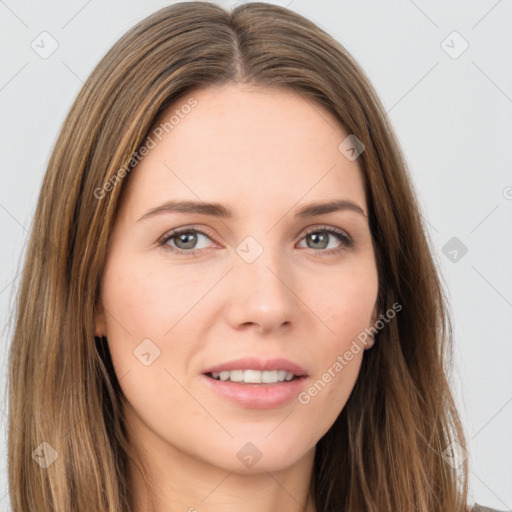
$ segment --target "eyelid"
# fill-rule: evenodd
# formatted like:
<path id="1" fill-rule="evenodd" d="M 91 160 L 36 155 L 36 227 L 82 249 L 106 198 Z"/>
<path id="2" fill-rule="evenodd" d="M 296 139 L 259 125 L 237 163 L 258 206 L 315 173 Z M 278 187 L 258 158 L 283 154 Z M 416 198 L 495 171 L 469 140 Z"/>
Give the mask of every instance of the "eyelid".
<path id="1" fill-rule="evenodd" d="M 343 229 L 339 228 L 329 225 L 316 225 L 309 228 L 305 228 L 305 230 L 301 231 L 300 236 L 301 234 L 301 240 L 305 236 L 312 233 L 324 231 L 331 233 L 342 235 L 352 242 L 352 237 Z"/>

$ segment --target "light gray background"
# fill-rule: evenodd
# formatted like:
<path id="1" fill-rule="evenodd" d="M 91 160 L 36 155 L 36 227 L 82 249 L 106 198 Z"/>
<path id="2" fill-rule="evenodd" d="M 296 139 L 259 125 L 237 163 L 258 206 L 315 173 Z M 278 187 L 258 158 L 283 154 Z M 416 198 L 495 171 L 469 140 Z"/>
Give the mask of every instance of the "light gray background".
<path id="1" fill-rule="evenodd" d="M 494 0 L 457 2 L 397 0 L 388 1 L 278 0 L 279 5 L 285 5 L 311 19 L 341 42 L 366 70 L 389 114 L 403 148 L 417 188 L 449 296 L 454 319 L 456 363 L 453 386 L 469 441 L 471 494 L 474 501 L 500 509 L 512 509 L 512 236 L 512 50 L 512 0 Z M 14 291 L 19 282 L 18 265 L 24 249 L 44 170 L 61 124 L 85 78 L 112 44 L 131 26 L 170 1 L 94 0 L 54 1 L 0 0 L 0 140 L 1 150 L 0 223 L 1 229 L 0 304 L 2 324 L 7 322 Z M 8 510 L 6 463 L 6 403 L 0 402 L 1 429 L 0 510 Z M 2 331 L 0 357 L 2 390 L 6 383 L 6 357 L 12 328 L 7 325 Z M 32 43 L 51 49 L 49 36 L 39 36 L 45 30 L 59 43 L 56 51 L 44 60 L 31 48 Z M 452 246 L 442 249 L 454 236 L 468 248 L 467 253 L 453 262 Z M 459 55 L 465 44 L 455 31 L 470 45 Z"/>

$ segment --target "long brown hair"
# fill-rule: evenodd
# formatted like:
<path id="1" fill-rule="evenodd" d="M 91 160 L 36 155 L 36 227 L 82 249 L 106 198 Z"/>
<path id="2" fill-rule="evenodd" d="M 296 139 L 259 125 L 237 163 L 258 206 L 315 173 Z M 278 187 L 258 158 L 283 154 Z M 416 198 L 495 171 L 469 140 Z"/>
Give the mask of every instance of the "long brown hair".
<path id="1" fill-rule="evenodd" d="M 375 347 L 365 353 L 359 377 L 346 406 L 316 448 L 312 486 L 318 512 L 411 512 L 465 512 L 467 497 L 467 459 L 456 465 L 446 454 L 454 445 L 465 451 L 464 435 L 447 380 L 451 357 L 452 334 L 446 302 L 422 218 L 404 158 L 384 110 L 363 70 L 337 41 L 303 17 L 287 9 L 266 3 L 245 3 L 229 12 L 211 2 L 182 2 L 162 9 L 133 27 L 108 52 L 83 86 L 65 121 L 48 164 L 34 218 L 17 299 L 14 332 L 9 358 L 9 419 L 8 454 L 10 494 L 13 512 L 131 511 L 133 505 L 128 480 L 129 459 L 137 462 L 126 435 L 122 412 L 123 397 L 106 348 L 94 338 L 94 312 L 100 293 L 100 281 L 118 206 L 137 154 L 162 111 L 179 100 L 186 100 L 194 88 L 231 82 L 289 89 L 330 110 L 349 134 L 354 134 L 366 146 L 358 161 L 362 171 L 379 276 L 379 311 L 387 311 L 397 302 L 404 309 L 377 334 Z"/>

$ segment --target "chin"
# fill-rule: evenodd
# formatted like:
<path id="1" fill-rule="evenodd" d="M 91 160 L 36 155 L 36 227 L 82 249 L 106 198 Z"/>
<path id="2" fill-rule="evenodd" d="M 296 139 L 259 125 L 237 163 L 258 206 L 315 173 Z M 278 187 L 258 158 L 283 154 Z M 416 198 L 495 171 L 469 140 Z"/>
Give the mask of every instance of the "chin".
<path id="1" fill-rule="evenodd" d="M 210 463 L 224 470 L 240 474 L 251 474 L 282 471 L 297 463 L 306 457 L 314 455 L 314 446 L 306 445 L 306 440 L 291 436 L 279 435 L 272 432 L 266 440 L 264 436 L 269 434 L 259 434 L 245 439 L 238 437 L 233 439 L 229 446 L 222 447 L 219 442 L 218 449 Z M 211 453 L 211 445 L 208 448 Z"/>

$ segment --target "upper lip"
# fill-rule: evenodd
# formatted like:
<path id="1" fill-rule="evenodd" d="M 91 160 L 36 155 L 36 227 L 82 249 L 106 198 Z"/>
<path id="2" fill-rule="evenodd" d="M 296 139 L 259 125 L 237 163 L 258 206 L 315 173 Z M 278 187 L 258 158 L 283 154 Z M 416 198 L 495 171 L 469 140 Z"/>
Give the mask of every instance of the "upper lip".
<path id="1" fill-rule="evenodd" d="M 293 374 L 298 377 L 303 376 L 307 376 L 307 372 L 299 365 L 285 358 L 261 359 L 253 357 L 245 357 L 208 367 L 203 373 L 207 373 L 237 370 L 258 370 L 263 371 L 284 370 Z"/>

